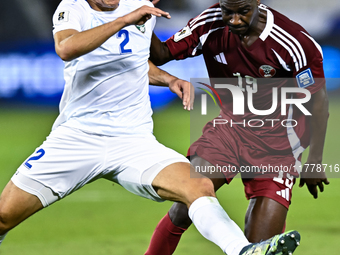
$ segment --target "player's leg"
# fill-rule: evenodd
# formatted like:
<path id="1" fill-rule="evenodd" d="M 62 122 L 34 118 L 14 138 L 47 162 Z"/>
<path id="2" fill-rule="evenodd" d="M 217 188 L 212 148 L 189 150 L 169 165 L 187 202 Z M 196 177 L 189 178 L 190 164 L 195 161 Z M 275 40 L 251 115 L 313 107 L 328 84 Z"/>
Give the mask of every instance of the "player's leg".
<path id="1" fill-rule="evenodd" d="M 174 204 L 169 211 L 169 215 L 171 220 L 174 224 L 175 225 L 183 228 L 187 228 L 190 226 L 191 222 L 190 218 L 188 217 L 187 210 L 186 206 L 180 203 L 174 203 Z M 226 183 L 225 175 L 221 172 L 213 172 L 215 173 L 203 172 L 205 173 L 200 173 L 202 174 L 210 179 L 213 183 L 215 192 L 222 186 Z M 195 156 L 191 158 L 191 163 L 194 167 L 197 166 L 207 167 L 212 166 L 212 164 L 206 160 L 198 156 Z"/>
<path id="2" fill-rule="evenodd" d="M 285 221 L 291 196 L 291 188 L 293 184 L 292 180 L 288 179 L 279 179 L 275 180 L 269 178 L 257 179 L 243 180 L 245 187 L 247 197 L 251 198 L 246 215 L 245 226 L 245 233 L 250 242 L 261 242 L 243 251 L 239 255 L 243 255 L 255 253 L 258 248 L 262 250 L 267 250 L 267 253 L 259 253 L 262 254 L 292 254 L 300 242 L 300 237 L 299 233 L 295 231 L 283 232 Z M 275 237 L 268 239 L 271 236 Z"/>
<path id="3" fill-rule="evenodd" d="M 83 186 L 88 182 L 96 178 L 96 174 L 100 174 L 100 167 L 103 159 L 102 142 L 102 137 L 88 135 L 80 131 L 64 127 L 59 127 L 50 134 L 42 145 L 20 166 L 3 191 L 0 198 L 0 235 L 3 239 L 4 234 L 34 213 L 43 208 L 48 206 Z"/>
<path id="4" fill-rule="evenodd" d="M 182 155 L 164 146 L 151 137 L 124 137 L 124 139 L 114 138 L 117 141 L 109 141 L 110 147 L 110 151 L 107 157 L 107 168 L 112 170 L 103 177 L 117 182 L 126 189 L 138 195 L 157 201 L 169 200 L 183 203 L 189 208 L 188 212 L 191 220 L 202 235 L 216 244 L 225 252 L 231 255 L 238 255 L 241 249 L 249 243 L 242 231 L 228 216 L 216 199 L 213 184 L 211 180 L 196 172 L 188 160 Z M 121 154 L 122 160 L 118 159 L 119 167 L 114 167 L 117 160 L 117 154 Z M 114 147 L 115 143 L 119 147 L 119 152 Z M 124 153 L 122 153 L 122 147 L 124 144 Z"/>
<path id="5" fill-rule="evenodd" d="M 251 198 L 248 207 L 245 218 L 245 233 L 248 239 L 252 242 L 258 242 L 267 239 L 272 236 L 282 233 L 284 231 L 286 218 L 292 194 L 292 189 L 295 180 L 292 178 L 265 178 L 243 179 L 247 198 Z"/>
<path id="6" fill-rule="evenodd" d="M 284 206 L 278 202 L 270 198 L 266 197 L 258 197 L 250 200 L 245 219 L 245 234 L 250 242 L 259 242 L 266 239 L 283 232 L 288 209 Z"/>
<path id="7" fill-rule="evenodd" d="M 182 203 L 175 202 L 171 207 L 168 213 L 161 219 L 156 228 L 152 236 L 148 249 L 144 255 L 171 255 L 175 250 L 179 242 L 182 235 L 186 229 L 190 226 L 192 222 L 188 214 L 188 209 L 186 205 Z M 225 182 L 225 176 L 220 172 L 214 174 L 212 179 L 212 175 L 208 173 L 208 177 L 212 180 L 214 187 L 215 191 L 221 187 Z M 197 156 L 191 157 L 191 163 L 195 166 L 211 166 L 211 164 L 207 161 Z"/>
<path id="8" fill-rule="evenodd" d="M 242 231 L 228 216 L 216 199 L 213 184 L 211 180 L 196 172 L 193 166 L 189 163 L 187 159 L 178 153 L 160 144 L 154 139 L 147 137 L 143 138 L 133 137 L 124 137 L 124 141 L 114 137 L 115 141 L 108 141 L 109 145 L 115 144 L 120 148 L 107 147 L 113 150 L 108 152 L 106 165 L 108 173 L 103 177 L 117 182 L 126 189 L 140 196 L 148 198 L 157 201 L 162 201 L 166 199 L 183 203 L 189 208 L 188 212 L 191 220 L 201 234 L 219 246 L 223 251 L 229 255 L 239 255 L 242 250 L 242 255 L 253 249 L 257 251 L 259 255 L 272 255 L 276 254 L 285 255 L 296 248 L 295 239 L 289 240 L 286 235 L 275 236 L 271 240 L 248 246 L 249 243 Z M 279 244 L 282 240 L 290 246 L 286 253 L 281 251 L 286 247 Z M 122 143 L 125 147 L 121 157 L 122 161 L 117 157 L 117 153 L 122 152 Z M 275 249 L 279 252 L 272 253 L 268 253 L 271 248 Z M 118 161 L 118 167 L 113 163 Z"/>
<path id="9" fill-rule="evenodd" d="M 291 255 L 299 244 L 300 236 L 297 231 L 289 231 L 280 235 L 276 235 L 269 239 L 256 243 L 250 244 L 239 227 L 232 221 L 220 205 L 214 195 L 213 187 L 212 183 L 209 178 L 204 177 L 200 178 L 205 181 L 195 181 L 197 176 L 192 167 L 188 170 L 184 163 L 174 163 L 164 168 L 154 179 L 153 185 L 159 195 L 165 199 L 182 202 L 186 204 L 189 209 L 188 213 L 190 218 L 197 229 L 204 237 L 218 245 L 227 255 L 244 255 L 249 254 L 270 255 Z M 203 185 L 203 189 L 197 188 L 199 185 Z M 188 173 L 192 178 L 187 179 Z M 175 183 L 177 183 L 176 187 L 171 186 Z M 181 184 L 185 184 L 184 188 Z"/>
<path id="10" fill-rule="evenodd" d="M 182 202 L 189 208 L 189 216 L 198 230 L 204 237 L 218 245 L 224 252 L 230 255 L 239 254 L 243 247 L 249 244 L 242 231 L 229 217 L 220 205 L 216 199 L 213 184 L 210 179 L 196 172 L 189 164 L 183 163 L 175 163 L 164 168 L 155 178 L 152 183 L 159 196 L 168 200 Z"/>
<path id="11" fill-rule="evenodd" d="M 10 230 L 16 226 L 30 216 L 44 207 L 41 202 L 36 196 L 26 192 L 19 188 L 10 180 L 2 192 L 0 199 L 0 246 L 6 234 Z"/>
<path id="12" fill-rule="evenodd" d="M 195 142 L 190 147 L 189 151 L 191 162 L 196 168 L 202 166 L 201 170 L 209 168 L 207 167 L 224 166 L 226 161 L 234 165 L 238 165 L 238 157 L 237 155 L 239 147 L 235 139 L 236 135 L 234 135 L 233 130 L 225 132 L 222 127 L 214 127 L 212 123 L 208 123 L 204 128 L 203 135 Z M 171 208 L 168 214 L 164 216 L 157 226 L 153 235 L 149 246 L 146 255 L 156 255 L 160 254 L 169 255 L 173 253 L 179 241 L 184 230 L 190 226 L 191 221 L 187 213 L 188 210 L 186 205 L 179 203 L 175 203 Z M 218 176 L 207 173 L 208 177 L 212 180 L 216 190 L 225 183 L 226 180 L 224 175 L 219 171 Z M 166 252 L 162 251 L 162 246 L 169 247 L 169 248 Z M 201 157 L 209 159 L 209 162 Z M 204 170 L 200 172 L 204 175 Z"/>

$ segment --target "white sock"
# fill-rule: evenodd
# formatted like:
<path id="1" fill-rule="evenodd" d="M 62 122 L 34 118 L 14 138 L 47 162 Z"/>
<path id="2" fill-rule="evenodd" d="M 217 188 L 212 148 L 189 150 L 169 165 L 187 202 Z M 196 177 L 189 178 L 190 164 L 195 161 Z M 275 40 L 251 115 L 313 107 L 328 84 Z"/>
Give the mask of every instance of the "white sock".
<path id="1" fill-rule="evenodd" d="M 192 203 L 189 209 L 189 216 L 197 229 L 204 237 L 218 245 L 226 254 L 231 255 L 239 255 L 239 254 L 243 247 L 250 244 L 241 230 L 234 221 L 232 221 L 224 210 L 221 206 L 218 201 L 215 197 L 200 197 Z"/>
<path id="2" fill-rule="evenodd" d="M 1 245 L 1 244 L 7 234 L 7 233 L 3 235 L 0 235 L 0 247 Z"/>

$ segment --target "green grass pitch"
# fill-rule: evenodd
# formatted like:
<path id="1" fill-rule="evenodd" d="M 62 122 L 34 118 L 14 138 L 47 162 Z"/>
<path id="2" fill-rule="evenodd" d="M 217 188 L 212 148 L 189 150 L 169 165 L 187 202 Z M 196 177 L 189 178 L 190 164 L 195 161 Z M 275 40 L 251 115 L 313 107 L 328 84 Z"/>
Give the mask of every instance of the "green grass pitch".
<path id="1" fill-rule="evenodd" d="M 141 198 L 131 194 L 116 184 L 104 180 L 100 180 L 86 186 L 63 200 L 39 212 L 10 232 L 1 247 L 0 255 L 80 255 L 105 255 L 109 254 L 126 255 L 142 255 L 147 247 L 152 233 L 157 223 L 170 207 L 170 202 L 158 203 Z M 339 246 L 340 234 L 340 210 L 338 204 L 340 200 L 340 181 L 336 178 L 332 178 L 324 193 L 319 194 L 319 198 L 315 201 L 305 188 L 294 187 L 292 204 L 288 215 L 287 228 L 299 230 L 302 236 L 301 245 L 294 254 L 305 255 L 336 254 Z M 57 114 L 57 109 L 31 109 L 5 106 L 1 105 L 0 112 L 0 190 L 4 187 L 17 168 L 46 137 Z M 185 154 L 190 142 L 189 129 L 189 120 L 190 114 L 181 109 L 181 105 L 176 103 L 170 107 L 154 113 L 155 129 L 155 134 L 159 141 L 181 153 Z M 244 216 L 247 205 L 240 179 L 236 179 L 228 186 L 224 186 L 217 194 L 219 199 L 231 218 L 243 228 L 244 224 Z M 340 104 L 336 98 L 331 98 L 330 115 L 324 158 L 324 163 L 331 164 L 340 164 L 339 152 L 340 138 L 339 130 L 340 120 Z M 184 235 L 175 253 L 177 255 L 188 255 L 223 254 L 218 247 L 201 237 L 195 228 L 191 227 Z"/>

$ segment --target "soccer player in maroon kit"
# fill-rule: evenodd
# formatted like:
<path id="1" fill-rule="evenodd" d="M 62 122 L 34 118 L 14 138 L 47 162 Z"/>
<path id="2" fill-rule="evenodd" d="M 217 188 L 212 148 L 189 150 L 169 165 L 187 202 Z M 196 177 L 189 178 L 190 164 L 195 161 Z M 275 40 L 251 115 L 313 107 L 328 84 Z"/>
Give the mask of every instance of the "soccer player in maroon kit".
<path id="1" fill-rule="evenodd" d="M 188 154 L 193 166 L 231 166 L 239 169 L 244 166 L 272 166 L 294 168 L 290 173 L 270 173 L 251 176 L 242 175 L 246 196 L 250 201 L 245 218 L 245 234 L 250 242 L 259 242 L 283 231 L 292 193 L 292 188 L 300 171 L 300 188 L 305 184 L 315 199 L 318 194 L 318 188 L 322 192 L 325 184 L 330 184 L 324 172 L 310 173 L 310 164 L 321 165 L 328 115 L 328 103 L 323 68 L 323 58 L 321 48 L 303 27 L 267 6 L 260 4 L 260 0 L 220 0 L 218 4 L 213 5 L 188 22 L 187 26 L 163 43 L 154 34 L 151 49 L 151 60 L 159 66 L 173 59 L 178 60 L 203 55 L 213 88 L 215 83 L 214 78 L 234 78 L 239 89 L 244 93 L 245 103 L 251 94 L 253 108 L 264 111 L 270 109 L 267 115 L 256 115 L 254 109 L 245 108 L 243 115 L 233 115 L 233 97 L 231 91 L 226 89 L 216 89 L 222 101 L 220 115 L 204 127 L 202 136 L 191 145 Z M 159 223 L 154 233 L 146 255 L 167 255 L 173 253 L 183 232 L 192 224 L 187 214 L 187 208 L 182 203 L 174 203 L 168 213 Z M 308 98 L 308 90 L 312 98 L 304 105 L 286 104 L 286 115 L 281 114 L 281 97 L 285 88 L 291 92 L 296 88 L 302 88 L 307 93 L 285 93 L 283 98 Z M 225 183 L 229 184 L 236 173 L 227 171 L 211 177 L 217 191 Z M 306 164 L 302 166 L 300 161 L 302 153 L 309 145 L 310 149 Z M 257 119 L 261 127 L 255 127 L 247 121 Z M 273 93 L 278 101 L 276 109 L 272 108 Z M 217 120 L 224 121 L 225 125 L 215 125 Z M 229 125 L 231 121 L 244 124 Z"/>

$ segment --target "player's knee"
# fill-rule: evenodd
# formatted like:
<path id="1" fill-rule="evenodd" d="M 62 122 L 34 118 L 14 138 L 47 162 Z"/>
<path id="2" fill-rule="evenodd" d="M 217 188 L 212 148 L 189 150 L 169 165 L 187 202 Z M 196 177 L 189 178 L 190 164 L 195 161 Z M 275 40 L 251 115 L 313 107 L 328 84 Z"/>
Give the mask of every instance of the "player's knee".
<path id="1" fill-rule="evenodd" d="M 215 196 L 214 186 L 212 182 L 209 178 L 195 178 L 194 180 L 193 187 L 190 188 L 190 198 L 189 202 L 191 203 L 200 197 L 207 196 Z"/>
<path id="2" fill-rule="evenodd" d="M 206 196 L 215 196 L 215 191 L 213 183 L 209 178 L 202 178 L 201 189 L 201 190 L 203 194 L 201 195 Z"/>

